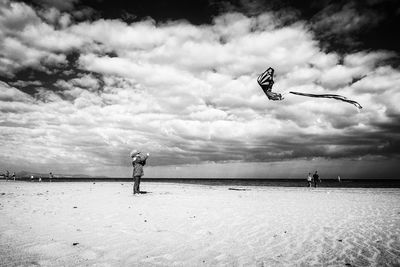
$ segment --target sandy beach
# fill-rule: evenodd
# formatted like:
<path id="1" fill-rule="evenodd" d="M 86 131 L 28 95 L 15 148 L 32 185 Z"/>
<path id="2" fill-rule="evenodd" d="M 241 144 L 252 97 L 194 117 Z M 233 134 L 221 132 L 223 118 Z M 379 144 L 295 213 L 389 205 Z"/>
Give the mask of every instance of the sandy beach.
<path id="1" fill-rule="evenodd" d="M 400 189 L 324 188 L 293 188 L 240 186 L 243 191 L 229 190 L 230 186 L 213 186 L 144 182 L 141 189 L 149 192 L 138 196 L 132 196 L 132 182 L 57 182 L 49 183 L 0 181 L 0 261 L 3 266 L 222 266 L 400 266 Z"/>

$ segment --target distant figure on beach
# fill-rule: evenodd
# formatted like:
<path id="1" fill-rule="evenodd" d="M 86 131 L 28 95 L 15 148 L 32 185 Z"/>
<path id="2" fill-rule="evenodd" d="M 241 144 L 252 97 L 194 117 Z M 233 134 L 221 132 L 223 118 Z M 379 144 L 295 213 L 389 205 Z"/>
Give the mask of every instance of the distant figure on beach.
<path id="1" fill-rule="evenodd" d="M 16 179 L 16 175 L 14 171 L 12 175 L 13 181 L 17 180 Z"/>
<path id="2" fill-rule="evenodd" d="M 314 185 L 315 189 L 317 186 L 317 182 L 319 182 L 320 181 L 319 176 L 316 170 L 313 176 Z"/>
<path id="3" fill-rule="evenodd" d="M 140 188 L 140 182 L 141 178 L 144 174 L 143 167 L 146 163 L 147 158 L 149 157 L 149 152 L 145 155 L 141 153 L 141 152 L 137 150 L 133 150 L 130 154 L 131 159 L 132 157 L 133 172 L 132 176 L 134 180 L 133 193 L 134 194 L 139 194 L 141 193 Z"/>
<path id="4" fill-rule="evenodd" d="M 34 181 L 34 177 L 35 176 L 31 175 L 30 180 L 32 183 Z"/>
<path id="5" fill-rule="evenodd" d="M 5 177 L 6 181 L 8 181 L 9 177 L 9 172 L 10 171 L 6 170 Z"/>
<path id="6" fill-rule="evenodd" d="M 49 181 L 52 182 L 53 177 L 54 177 L 51 171 L 49 174 Z"/>
<path id="7" fill-rule="evenodd" d="M 338 182 L 341 182 L 341 177 L 339 175 L 337 179 L 338 179 Z"/>
<path id="8" fill-rule="evenodd" d="M 39 176 L 39 180 L 37 181 L 42 182 L 42 180 L 41 176 Z"/>
<path id="9" fill-rule="evenodd" d="M 309 173 L 307 179 L 308 187 L 311 187 L 312 185 L 312 178 L 311 173 Z"/>

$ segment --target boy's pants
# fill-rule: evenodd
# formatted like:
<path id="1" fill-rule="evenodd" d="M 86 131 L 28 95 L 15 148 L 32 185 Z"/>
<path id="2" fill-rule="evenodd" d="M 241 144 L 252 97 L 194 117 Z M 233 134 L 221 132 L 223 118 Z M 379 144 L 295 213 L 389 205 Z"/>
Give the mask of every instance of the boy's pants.
<path id="1" fill-rule="evenodd" d="M 134 179 L 134 183 L 133 192 L 134 194 L 139 193 L 140 193 L 140 188 L 139 190 L 140 185 L 140 181 L 141 177 L 139 176 L 135 176 L 133 177 Z"/>

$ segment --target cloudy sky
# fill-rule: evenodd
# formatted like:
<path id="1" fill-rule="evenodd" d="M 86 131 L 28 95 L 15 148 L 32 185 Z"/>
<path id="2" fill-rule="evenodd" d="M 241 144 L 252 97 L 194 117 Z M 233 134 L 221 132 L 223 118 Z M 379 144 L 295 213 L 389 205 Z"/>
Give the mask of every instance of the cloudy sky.
<path id="1" fill-rule="evenodd" d="M 345 178 L 399 178 L 400 132 L 400 84 L 398 27 L 400 20 L 400 6 L 396 0 L 338 1 L 310 1 L 301 5 L 295 1 L 270 1 L 162 0 L 132 1 L 128 7 L 126 1 L 86 0 L 52 0 L 18 1 L 1 0 L 0 6 L 0 169 L 14 171 L 29 171 L 130 177 L 129 151 L 135 148 L 152 154 L 145 172 L 147 177 L 249 177 L 284 178 L 302 177 L 317 168 L 324 179 L 340 175 Z M 281 93 L 292 91 L 340 94 L 357 101 L 363 106 L 362 110 L 341 101 L 287 95 L 283 101 L 269 101 L 256 82 L 256 77 L 271 65 L 275 70 L 274 91 Z"/>

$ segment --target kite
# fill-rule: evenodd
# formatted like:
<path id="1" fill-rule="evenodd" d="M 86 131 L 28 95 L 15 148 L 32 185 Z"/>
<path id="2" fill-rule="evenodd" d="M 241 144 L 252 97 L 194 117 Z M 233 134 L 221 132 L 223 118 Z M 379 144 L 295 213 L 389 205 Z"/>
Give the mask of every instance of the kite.
<path id="1" fill-rule="evenodd" d="M 259 84 L 270 101 L 271 100 L 282 100 L 284 99 L 281 94 L 273 92 L 272 91 L 272 87 L 274 83 L 273 79 L 274 69 L 270 67 L 260 75 L 257 79 L 258 84 Z M 352 104 L 358 108 L 362 110 L 362 106 L 357 102 L 353 100 L 348 99 L 345 97 L 340 95 L 332 94 L 313 94 L 297 92 L 290 91 L 289 93 L 296 95 L 309 97 L 320 98 L 329 98 L 338 100 L 346 102 Z"/>
<path id="2" fill-rule="evenodd" d="M 273 79 L 274 69 L 270 67 L 260 75 L 257 79 L 258 84 L 260 85 L 264 92 L 270 100 L 283 100 L 283 98 L 281 94 L 276 93 L 272 92 L 272 87 L 274 83 Z"/>

